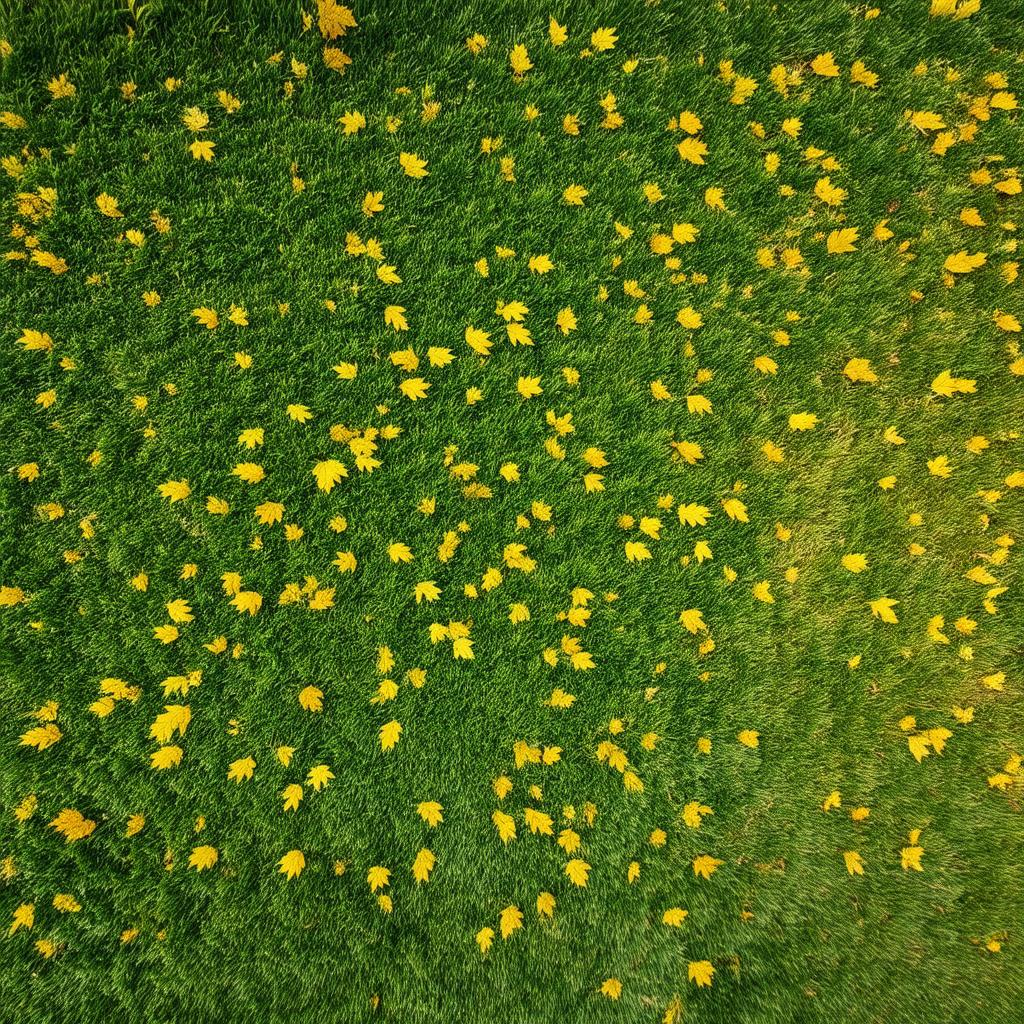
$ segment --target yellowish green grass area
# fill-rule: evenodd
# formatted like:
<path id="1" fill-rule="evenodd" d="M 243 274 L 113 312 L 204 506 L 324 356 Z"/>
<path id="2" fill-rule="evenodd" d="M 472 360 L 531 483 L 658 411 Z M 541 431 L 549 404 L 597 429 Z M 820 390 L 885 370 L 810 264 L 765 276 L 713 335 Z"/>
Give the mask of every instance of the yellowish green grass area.
<path id="1" fill-rule="evenodd" d="M 1018 0 L 759 0 L 538 3 L 293 0 L 26 0 L 0 4 L 0 631 L 0 1019 L 21 1022 L 615 1022 L 976 1024 L 1021 1021 L 1024 934 L 1021 536 L 1024 525 L 1024 295 L 1019 267 L 1024 31 Z"/>

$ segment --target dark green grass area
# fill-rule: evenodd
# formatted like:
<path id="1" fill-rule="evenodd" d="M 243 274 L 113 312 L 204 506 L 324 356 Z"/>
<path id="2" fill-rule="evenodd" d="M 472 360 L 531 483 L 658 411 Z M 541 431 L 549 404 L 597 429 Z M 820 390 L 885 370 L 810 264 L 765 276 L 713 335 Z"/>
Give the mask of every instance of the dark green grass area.
<path id="1" fill-rule="evenodd" d="M 28 127 L 0 132 L 0 158 L 29 151 L 22 177 L 0 176 L 5 235 L 20 192 L 56 188 L 56 212 L 30 230 L 70 268 L 60 276 L 21 260 L 0 266 L 0 580 L 29 599 L 0 613 L 0 928 L 20 904 L 35 903 L 35 926 L 0 938 L 0 1018 L 19 1022 L 660 1021 L 674 1004 L 685 1022 L 1013 1022 L 1024 999 L 1021 776 L 1004 792 L 986 784 L 1021 747 L 1021 491 L 1002 482 L 1024 466 L 1022 377 L 1010 373 L 1015 336 L 993 326 L 996 308 L 1024 318 L 1021 287 L 999 273 L 1014 257 L 1021 198 L 970 184 L 972 170 L 1015 168 L 1024 149 L 1019 111 L 999 111 L 941 158 L 903 112 L 938 111 L 955 127 L 996 71 L 1024 98 L 1024 34 L 1015 0 L 987 0 L 970 19 L 929 18 L 927 0 L 881 0 L 877 19 L 849 3 L 598 3 L 576 11 L 519 3 L 366 3 L 340 46 L 354 61 L 342 77 L 323 65 L 316 22 L 304 33 L 299 3 L 153 2 L 138 10 L 91 2 L 1 4 L 0 109 L 20 113 Z M 201 668 L 180 768 L 152 771 L 149 725 L 164 706 L 163 679 Z M 521 809 L 540 806 L 563 828 L 562 806 L 573 805 L 590 883 L 574 887 L 554 838 L 529 835 Z M 391 425 L 402 433 L 380 443 L 381 468 L 362 475 L 328 428 Z M 689 280 L 676 285 L 647 239 L 684 221 L 701 228 L 697 244 L 675 248 Z M 964 577 L 1005 533 L 1015 538 L 990 615 L 984 587 Z M 702 117 L 706 166 L 681 163 L 667 122 L 685 109 Z M 332 610 L 277 605 L 283 586 L 310 576 L 337 590 Z M 35 709 L 53 699 L 63 739 L 43 752 L 18 744 Z M 811 145 L 840 161 L 831 179 L 850 193 L 838 214 L 813 198 L 821 164 L 803 157 Z M 407 401 L 389 353 L 412 345 L 431 388 L 425 401 Z M 900 721 L 953 730 L 944 752 L 915 763 Z M 372 259 L 345 254 L 350 231 L 379 239 L 402 284 L 381 284 Z M 193 160 L 181 113 L 193 105 L 209 112 L 214 161 Z M 279 793 L 324 762 L 337 778 L 286 815 Z M 471 619 L 475 659 L 456 662 L 428 627 Z M 594 752 L 609 737 L 625 749 L 646 790 L 634 795 Z M 306 531 L 297 544 L 255 522 L 253 507 L 272 498 Z M 509 346 L 495 304 L 523 301 L 535 346 Z M 524 927 L 482 956 L 473 938 L 514 903 Z M 187 598 L 195 618 L 173 645 L 153 639 L 170 600 Z M 90 838 L 67 844 L 46 824 L 67 806 L 98 822 Z M 452 444 L 494 496 L 470 501 L 443 461 Z M 258 616 L 239 616 L 220 587 L 227 571 L 264 596 Z M 142 687 L 104 719 L 88 711 L 107 676 Z M 942 261 L 961 248 L 989 253 L 988 265 L 946 287 Z M 379 646 L 395 652 L 396 701 L 372 706 Z M 760 83 L 749 103 L 733 106 L 717 69 L 723 59 Z M 759 267 L 757 249 L 799 245 L 809 274 Z M 592 672 L 542 660 L 569 633 L 595 657 Z M 547 410 L 574 417 L 563 462 L 546 454 Z M 517 741 L 563 748 L 558 765 L 514 768 Z M 592 445 L 607 452 L 603 493 L 584 492 L 582 452 Z M 352 475 L 323 495 L 309 470 L 326 457 L 345 461 Z M 976 394 L 941 399 L 929 387 L 941 370 L 978 381 Z M 393 912 L 382 914 L 365 878 L 372 864 L 390 867 Z M 557 620 L 577 586 L 594 592 L 586 629 Z M 716 645 L 707 656 L 676 620 L 700 607 Z M 855 254 L 827 255 L 823 236 L 848 224 L 861 229 Z M 462 341 L 467 324 L 493 332 L 494 354 L 479 361 Z M 524 543 L 538 568 L 528 575 L 502 566 L 505 545 Z M 620 528 L 622 515 L 661 517 L 660 541 Z M 616 49 L 581 60 L 593 29 L 616 26 Z M 767 78 L 779 62 L 805 75 L 785 100 Z M 899 866 L 909 830 L 921 828 L 922 873 Z M 517 818 L 519 838 L 503 846 L 490 820 L 496 806 Z M 54 353 L 26 352 L 15 342 L 26 327 L 51 334 Z M 730 522 L 720 504 L 740 481 L 750 523 Z M 842 372 L 850 357 L 869 359 L 879 381 L 853 385 Z M 858 58 L 881 77 L 876 90 L 851 87 L 848 66 Z M 636 325 L 627 279 L 643 286 L 654 322 Z M 410 865 L 423 846 L 438 857 L 428 884 L 415 884 Z M 672 459 L 671 441 L 699 442 L 706 458 L 693 467 Z M 680 527 L 675 503 L 709 506 L 706 527 Z M 227 782 L 227 765 L 250 754 L 258 764 L 252 782 Z M 262 463 L 268 478 L 251 488 L 230 473 L 245 460 Z M 515 82 L 507 52 L 524 42 L 535 68 Z M 394 751 L 381 752 L 377 729 L 394 717 L 405 730 Z M 897 599 L 898 625 L 871 618 L 868 600 Z M 156 486 L 185 477 L 193 495 L 169 506 Z M 444 824 L 430 830 L 415 813 L 423 799 L 443 804 Z M 807 64 L 830 49 L 843 75 L 818 79 Z M 304 712 L 297 693 L 311 683 L 325 693 L 322 714 Z M 506 577 L 494 592 L 462 596 L 492 566 Z M 220 851 L 212 871 L 187 869 L 196 844 Z M 469 525 L 451 562 L 435 557 L 445 533 Z M 626 122 L 615 132 L 599 127 L 609 90 Z M 297 847 L 307 868 L 287 882 L 276 862 Z M 102 218 L 94 202 L 102 191 L 118 197 L 124 220 Z M 520 375 L 541 376 L 544 394 L 524 402 L 515 390 Z M 692 799 L 715 810 L 695 831 L 680 816 Z M 552 521 L 516 528 L 535 500 L 552 506 Z M 202 648 L 219 634 L 245 646 L 239 659 Z M 687 414 L 685 396 L 699 391 L 715 403 L 712 416 Z M 384 191 L 385 210 L 367 221 L 359 206 L 367 191 Z M 428 160 L 428 178 L 405 177 L 400 151 Z M 75 97 L 51 102 L 46 82 L 66 72 Z M 715 965 L 710 989 L 688 982 L 689 962 Z M 674 321 L 682 306 L 700 310 L 705 326 L 691 333 Z M 387 304 L 406 307 L 408 334 L 384 326 Z M 436 580 L 442 600 L 416 605 L 413 585 Z M 947 480 L 930 476 L 925 462 L 946 453 L 955 470 Z M 368 126 L 347 138 L 336 119 L 359 109 Z M 853 576 L 839 562 L 850 551 L 868 555 L 869 571 Z M 724 861 L 706 882 L 690 866 L 703 853 Z M 624 541 L 645 540 L 653 558 L 627 563 Z M 564 47 L 548 43 L 548 15 L 569 26 Z M 545 706 L 554 686 L 576 695 L 570 710 Z M 794 412 L 816 413 L 815 431 L 790 433 Z M 386 547 L 405 541 L 417 560 L 395 566 Z M 242 429 L 266 429 L 255 453 L 237 445 Z M 426 363 L 431 344 L 457 355 L 443 370 Z M 925 627 L 940 614 L 951 645 L 932 643 Z M 556 270 L 531 275 L 527 257 L 548 252 Z M 553 921 L 537 919 L 540 891 L 557 897 Z M 355 575 L 331 567 L 339 549 L 357 554 Z M 427 87 L 442 109 L 429 124 L 419 116 Z M 553 324 L 566 305 L 580 322 L 566 337 Z M 572 183 L 590 190 L 581 209 L 561 202 Z M 689 909 L 682 930 L 661 924 L 670 906 Z M 202 305 L 221 313 L 215 332 L 191 316 Z M 704 206 L 710 186 L 724 188 L 727 213 Z M 54 894 L 73 893 L 82 911 L 58 914 Z M 146 231 L 141 250 L 114 237 L 131 226 Z M 861 853 L 866 874 L 848 876 L 842 853 Z M 490 784 L 505 773 L 516 786 L 500 804 Z M 58 501 L 65 517 L 43 523 L 35 508 Z M 214 98 L 222 88 L 243 102 L 228 116 Z M 22 824 L 13 811 L 32 793 L 39 809 Z M 250 327 L 226 322 L 230 303 L 246 307 Z M 224 517 L 203 510 L 207 494 L 232 504 Z M 528 604 L 531 621 L 512 626 L 510 603 Z M 515 183 L 500 179 L 500 157 L 515 156 Z M 786 449 L 777 466 L 760 453 L 769 439 Z M 978 207 L 986 227 L 961 224 L 962 208 Z M 804 123 L 797 142 L 778 130 L 793 115 Z M 657 181 L 667 198 L 651 206 L 640 190 Z M 293 423 L 287 404 L 308 405 L 313 421 Z M 779 362 L 775 377 L 752 368 L 763 353 Z M 428 670 L 422 690 L 403 681 L 413 666 Z M 152 209 L 171 218 L 169 234 L 152 231 Z M 338 380 L 339 361 L 359 363 L 355 381 Z M 752 598 L 759 581 L 771 581 L 774 604 Z M 618 1001 L 599 993 L 606 978 L 623 982 Z M 992 446 L 975 456 L 963 444 L 980 433 Z M 564 114 L 581 117 L 579 137 L 561 131 Z M 974 707 L 972 724 L 955 724 L 953 706 Z M 517 485 L 498 476 L 505 461 L 520 465 Z M 489 45 L 475 57 L 464 42 L 477 31 Z M 297 749 L 288 769 L 273 754 L 282 743 Z M 29 485 L 16 468 L 33 461 L 42 475 Z M 892 240 L 873 241 L 872 228 L 887 217 Z M 838 788 L 844 806 L 826 814 L 821 803 Z M 961 615 L 978 621 L 972 636 L 953 630 Z M 890 424 L 907 440 L 896 448 L 881 439 Z M 691 557 L 699 539 L 714 552 L 702 565 Z M 480 139 L 498 136 L 503 148 L 484 157 Z M 1002 670 L 1002 693 L 979 681 Z M 652 401 L 654 379 L 676 399 Z"/>

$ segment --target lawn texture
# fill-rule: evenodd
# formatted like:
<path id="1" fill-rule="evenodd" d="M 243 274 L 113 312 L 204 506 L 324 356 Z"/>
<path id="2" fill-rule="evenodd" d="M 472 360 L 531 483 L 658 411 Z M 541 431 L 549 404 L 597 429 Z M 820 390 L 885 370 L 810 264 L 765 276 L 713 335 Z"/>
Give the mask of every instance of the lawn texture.
<path id="1" fill-rule="evenodd" d="M 1024 524 L 1024 288 L 1019 274 L 1024 26 L 1015 0 L 735 2 L 462 3 L 53 0 L 0 5 L 0 582 L 0 1019 L 23 1022 L 600 1022 L 977 1024 L 1021 1020 L 1024 930 L 1021 535 Z"/>

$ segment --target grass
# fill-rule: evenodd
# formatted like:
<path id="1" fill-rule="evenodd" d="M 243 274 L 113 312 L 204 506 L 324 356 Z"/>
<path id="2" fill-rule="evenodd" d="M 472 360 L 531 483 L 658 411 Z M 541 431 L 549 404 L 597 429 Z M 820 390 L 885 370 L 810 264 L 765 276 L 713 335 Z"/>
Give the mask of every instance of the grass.
<path id="1" fill-rule="evenodd" d="M 1022 141 L 1019 111 L 976 103 L 1021 87 L 1022 30 L 1012 0 L 986 0 L 970 18 L 930 17 L 924 0 L 883 0 L 877 18 L 848 3 L 597 3 L 585 14 L 520 3 L 356 5 L 357 25 L 334 43 L 353 60 L 342 75 L 324 65 L 316 8 L 292 3 L 6 4 L 0 108 L 19 116 L 0 135 L 9 258 L 0 272 L 0 658 L 5 716 L 0 744 L 0 913 L 12 915 L 0 972 L 2 1003 L 21 1021 L 425 1021 L 1012 1021 L 1021 998 L 1020 707 L 1021 360 L 1012 320 L 1024 316 L 1017 265 L 1015 163 Z M 339 426 L 376 432 L 378 468 L 362 473 Z M 699 115 L 706 164 L 680 160 L 680 112 Z M 533 346 L 510 345 L 497 303 L 524 302 Z M 191 708 L 186 732 L 160 743 L 149 731 L 168 703 Z M 947 153 L 906 117 L 911 110 L 940 114 L 954 135 Z M 221 579 L 234 571 L 263 604 L 255 616 L 236 611 Z M 471 625 L 471 660 L 429 630 L 454 621 Z M 96 826 L 68 842 L 50 823 L 70 807 Z M 697 241 L 652 254 L 650 238 L 693 223 Z M 172 643 L 154 636 L 178 598 L 192 609 Z M 609 740 L 623 750 L 644 791 L 631 793 L 607 755 Z M 515 766 L 518 743 L 561 751 L 558 763 Z M 339 459 L 350 474 L 325 493 L 310 469 Z M 130 690 L 107 715 L 91 709 L 111 677 Z M 947 274 L 944 261 L 961 250 L 988 256 L 972 273 Z M 586 490 L 587 448 L 604 451 L 603 490 Z M 468 324 L 489 332 L 495 347 L 483 360 L 463 340 Z M 21 738 L 51 718 L 61 739 L 40 750 Z M 829 254 L 829 233 L 858 227 L 855 252 Z M 472 464 L 490 496 L 468 496 L 455 464 Z M 348 233 L 380 242 L 384 258 L 346 253 Z M 165 697 L 163 680 L 198 670 L 202 684 Z M 976 389 L 944 397 L 933 383 L 944 370 Z M 518 837 L 504 844 L 491 820 L 496 808 L 515 819 Z M 616 26 L 614 48 L 580 55 L 602 26 Z M 260 525 L 253 510 L 267 500 L 284 504 L 281 523 Z M 759 87 L 740 105 L 725 60 Z M 231 473 L 238 462 L 262 464 L 266 479 L 250 486 Z M 526 807 L 549 814 L 554 835 L 529 834 Z M 277 868 L 287 851 L 302 850 L 305 870 L 289 880 Z M 677 505 L 707 505 L 706 525 L 682 526 Z M 784 98 L 769 77 L 777 64 L 801 75 Z M 814 191 L 825 175 L 848 194 L 830 207 Z M 432 829 L 416 812 L 421 800 L 441 803 L 444 821 Z M 533 571 L 507 566 L 506 545 L 525 544 Z M 522 42 L 534 67 L 515 79 L 508 53 Z M 553 458 L 550 413 L 573 420 Z M 185 478 L 192 494 L 172 504 L 157 487 Z M 152 769 L 153 753 L 180 746 L 180 766 Z M 880 77 L 873 89 L 849 80 L 856 59 Z M 411 874 L 422 848 L 437 858 L 426 883 Z M 843 375 L 852 358 L 869 360 L 874 382 Z M 298 696 L 309 685 L 323 691 L 322 711 L 305 710 Z M 400 153 L 426 159 L 427 177 L 406 176 Z M 897 623 L 873 617 L 869 601 L 894 600 Z M 251 780 L 228 781 L 229 764 L 253 757 Z M 47 333 L 52 352 L 18 344 L 26 330 Z M 810 62 L 832 51 L 839 76 L 816 75 Z M 704 457 L 688 466 L 671 442 L 696 442 Z M 417 402 L 398 389 L 411 376 L 431 384 Z M 714 810 L 694 829 L 683 818 L 692 801 Z M 591 865 L 585 887 L 566 876 L 571 858 Z M 197 846 L 218 852 L 208 870 L 188 866 Z M 548 14 L 568 26 L 567 43 L 551 46 Z M 404 731 L 385 752 L 378 730 L 394 719 Z M 54 99 L 46 84 L 65 73 L 75 94 Z M 505 908 L 522 910 L 522 927 L 502 938 Z M 320 792 L 305 781 L 317 764 L 335 776 Z M 691 634 L 678 617 L 699 608 L 707 628 Z M 386 325 L 390 305 L 404 306 L 408 332 Z M 192 158 L 192 140 L 215 141 L 212 161 Z M 398 685 L 394 700 L 370 703 L 385 677 Z M 367 123 L 347 136 L 337 119 L 353 110 Z M 419 581 L 437 582 L 438 601 L 414 600 Z M 731 520 L 722 501 L 742 499 L 749 522 Z M 420 365 L 403 370 L 390 356 L 411 346 Z M 706 880 L 692 866 L 703 854 L 722 862 Z M 371 867 L 389 867 L 389 885 L 371 893 Z M 191 106 L 210 116 L 202 131 L 181 122 Z M 602 128 L 609 91 L 624 124 Z M 281 809 L 288 784 L 304 789 L 296 811 Z M 383 211 L 364 216 L 366 192 L 383 192 Z M 581 836 L 571 856 L 555 839 L 567 827 Z M 813 430 L 791 431 L 790 415 L 815 414 Z M 543 394 L 521 398 L 520 378 L 539 378 Z M 902 866 L 902 850 L 918 846 L 922 871 Z M 451 349 L 450 365 L 431 366 L 428 347 Z M 249 451 L 238 435 L 257 426 L 265 442 Z M 678 930 L 661 919 L 672 906 L 689 910 Z M 626 542 L 646 544 L 650 559 L 628 561 Z M 562 198 L 573 183 L 589 190 L 581 207 Z M 687 411 L 693 394 L 712 400 L 710 415 Z M 438 555 L 448 531 L 462 538 L 450 559 Z M 569 709 L 549 706 L 555 688 L 576 697 Z M 331 564 L 341 550 L 356 555 L 354 573 Z M 115 197 L 122 218 L 101 213 L 99 195 Z M 574 670 L 570 637 L 594 664 Z M 310 596 L 331 588 L 334 604 L 315 611 Z M 952 475 L 934 476 L 928 461 L 946 455 Z M 910 738 L 938 738 L 917 762 Z M 842 567 L 851 552 L 867 555 L 865 572 Z M 543 253 L 555 269 L 533 274 L 528 259 Z M 676 323 L 684 307 L 700 312 L 701 327 Z M 553 917 L 537 913 L 538 893 L 554 896 Z M 408 544 L 414 561 L 392 561 L 392 543 Z M 205 511 L 209 494 L 230 504 L 224 516 Z M 223 88 L 242 104 L 229 114 L 215 96 Z M 723 189 L 724 211 L 706 204 L 706 189 Z M 782 249 L 799 248 L 802 264 L 783 268 Z M 298 602 L 278 597 L 313 576 Z M 215 330 L 192 312 L 217 310 Z M 570 306 L 576 330 L 555 327 Z"/>

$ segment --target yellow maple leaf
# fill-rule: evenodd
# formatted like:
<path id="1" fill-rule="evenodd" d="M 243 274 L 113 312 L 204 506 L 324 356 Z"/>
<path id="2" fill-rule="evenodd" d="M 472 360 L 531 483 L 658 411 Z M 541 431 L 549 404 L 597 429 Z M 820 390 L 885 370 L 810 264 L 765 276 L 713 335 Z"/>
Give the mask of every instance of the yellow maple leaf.
<path id="1" fill-rule="evenodd" d="M 851 381 L 855 383 L 872 383 L 878 380 L 877 376 L 871 367 L 869 360 L 857 357 L 849 360 L 843 370 L 844 375 Z"/>
<path id="2" fill-rule="evenodd" d="M 429 172 L 426 169 L 427 161 L 412 153 L 405 152 L 401 152 L 399 158 L 399 162 L 405 174 L 412 178 L 420 178 L 428 176 Z"/>
<path id="3" fill-rule="evenodd" d="M 823 77 L 835 77 L 839 75 L 839 69 L 835 61 L 832 50 L 818 55 L 811 61 L 811 70 L 816 74 Z"/>
<path id="4" fill-rule="evenodd" d="M 843 856 L 846 868 L 850 875 L 864 875 L 864 862 L 858 851 L 844 851 Z"/>
<path id="5" fill-rule="evenodd" d="M 492 821 L 503 843 L 507 844 L 516 838 L 516 827 L 515 820 L 509 815 L 499 810 L 495 810 L 492 814 Z"/>
<path id="6" fill-rule="evenodd" d="M 828 235 L 826 247 L 829 254 L 842 254 L 857 251 L 854 243 L 859 235 L 859 230 L 854 227 L 835 229 Z"/>
<path id="7" fill-rule="evenodd" d="M 417 812 L 422 819 L 432 828 L 436 827 L 443 821 L 442 806 L 439 802 L 433 801 L 422 801 L 417 808 Z"/>
<path id="8" fill-rule="evenodd" d="M 425 883 L 429 881 L 430 874 L 434 867 L 436 862 L 435 854 L 430 850 L 426 848 L 422 848 L 418 853 L 412 865 L 412 873 L 417 883 Z"/>
<path id="9" fill-rule="evenodd" d="M 213 160 L 214 156 L 215 142 L 206 138 L 205 140 L 196 140 L 191 143 L 188 148 L 194 159 L 209 162 Z"/>
<path id="10" fill-rule="evenodd" d="M 695 858 L 692 863 L 694 875 L 709 881 L 711 875 L 725 862 L 709 855 L 702 855 Z"/>
<path id="11" fill-rule="evenodd" d="M 585 199 L 589 193 L 587 189 L 583 186 L 578 184 L 573 184 L 565 188 L 563 195 L 563 200 L 567 205 L 578 206 L 583 206 Z"/>
<path id="12" fill-rule="evenodd" d="M 689 962 L 688 967 L 688 980 L 692 982 L 698 987 L 711 987 L 715 970 L 713 966 L 707 959 L 701 961 Z"/>
<path id="13" fill-rule="evenodd" d="M 230 602 L 240 614 L 248 613 L 251 616 L 255 616 L 262 606 L 262 597 L 259 593 L 250 591 L 239 591 Z"/>
<path id="14" fill-rule="evenodd" d="M 522 76 L 533 67 L 526 46 L 522 44 L 516 44 L 509 53 L 509 62 L 513 72 L 517 76 Z"/>
<path id="15" fill-rule="evenodd" d="M 328 459 L 316 463 L 313 467 L 311 472 L 317 482 L 318 489 L 328 494 L 338 482 L 349 475 L 347 468 L 340 461 L 333 459 Z"/>
<path id="16" fill-rule="evenodd" d="M 256 763 L 250 755 L 236 760 L 229 765 L 227 776 L 229 780 L 238 783 L 252 779 Z"/>
<path id="17" fill-rule="evenodd" d="M 408 322 L 405 316 L 405 308 L 397 305 L 388 305 L 384 311 L 384 316 L 385 324 L 391 327 L 396 331 L 405 331 L 409 329 Z"/>
<path id="18" fill-rule="evenodd" d="M 191 494 L 191 488 L 188 481 L 183 479 L 178 481 L 171 480 L 157 486 L 158 492 L 172 504 L 185 499 Z"/>
<path id="19" fill-rule="evenodd" d="M 212 868 L 217 862 L 219 858 L 218 850 L 214 846 L 204 845 L 195 847 L 191 852 L 188 863 L 190 868 L 194 868 L 198 872 Z"/>
<path id="20" fill-rule="evenodd" d="M 588 878 L 591 867 L 588 863 L 580 859 L 572 859 L 566 863 L 564 870 L 567 877 L 578 887 L 586 887 L 588 882 Z"/>
<path id="21" fill-rule="evenodd" d="M 151 768 L 158 770 L 166 770 L 179 765 L 182 759 L 183 751 L 181 747 L 174 745 L 169 746 L 163 746 L 151 755 Z"/>
<path id="22" fill-rule="evenodd" d="M 681 928 L 684 920 L 688 915 L 688 911 L 679 907 L 673 907 L 664 911 L 662 918 L 663 924 L 672 927 Z"/>
<path id="23" fill-rule="evenodd" d="M 42 751 L 55 744 L 62 738 L 62 732 L 54 723 L 50 722 L 45 725 L 30 729 L 21 735 L 20 740 L 21 745 L 32 746 L 38 751 Z"/>
<path id="24" fill-rule="evenodd" d="M 490 927 L 484 927 L 476 934 L 475 939 L 482 955 L 487 953 L 492 945 L 495 933 Z"/>
<path id="25" fill-rule="evenodd" d="M 983 252 L 977 252 L 971 255 L 965 250 L 961 250 L 956 253 L 949 255 L 943 264 L 943 268 L 946 272 L 954 274 L 967 274 L 984 265 L 987 259 L 987 254 Z"/>
<path id="26" fill-rule="evenodd" d="M 161 744 L 168 743 L 176 730 L 179 736 L 183 736 L 189 724 L 191 717 L 190 707 L 183 705 L 166 705 L 163 713 L 157 716 L 150 728 L 149 736 Z"/>
<path id="27" fill-rule="evenodd" d="M 303 852 L 297 849 L 294 849 L 285 853 L 278 863 L 278 867 L 279 873 L 285 874 L 287 879 L 290 880 L 299 876 L 305 868 L 305 858 Z"/>
<path id="28" fill-rule="evenodd" d="M 414 401 L 425 398 L 428 390 L 432 384 L 419 377 L 411 377 L 404 380 L 399 384 L 399 388 L 403 395 L 410 400 Z"/>
<path id="29" fill-rule="evenodd" d="M 873 616 L 886 623 L 896 624 L 899 620 L 893 609 L 900 602 L 886 597 L 883 597 L 867 602 Z"/>
<path id="30" fill-rule="evenodd" d="M 502 910 L 500 916 L 500 928 L 503 939 L 507 940 L 514 932 L 522 927 L 523 916 L 518 907 L 514 905 L 510 905 Z"/>
<path id="31" fill-rule="evenodd" d="M 382 751 L 390 751 L 398 742 L 403 730 L 401 725 L 397 720 L 393 720 L 381 726 L 379 733 L 379 740 Z"/>
<path id="32" fill-rule="evenodd" d="M 696 165 L 703 165 L 705 162 L 704 158 L 708 153 L 707 147 L 701 139 L 691 136 L 678 143 L 676 147 L 678 154 L 683 161 Z"/>

